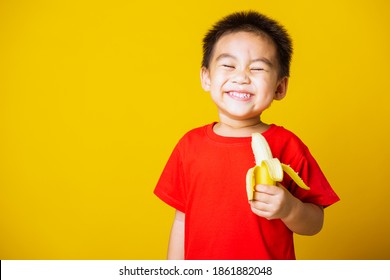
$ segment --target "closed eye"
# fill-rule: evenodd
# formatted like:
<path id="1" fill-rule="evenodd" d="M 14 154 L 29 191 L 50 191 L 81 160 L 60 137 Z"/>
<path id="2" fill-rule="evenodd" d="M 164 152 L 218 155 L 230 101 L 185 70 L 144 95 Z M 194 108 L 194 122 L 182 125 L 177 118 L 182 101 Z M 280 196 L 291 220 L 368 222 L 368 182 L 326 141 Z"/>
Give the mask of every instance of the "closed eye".
<path id="1" fill-rule="evenodd" d="M 225 68 L 232 69 L 234 69 L 234 66 L 226 64 L 221 65 Z"/>
<path id="2" fill-rule="evenodd" d="M 262 68 L 251 68 L 251 71 L 263 71 L 266 69 Z"/>

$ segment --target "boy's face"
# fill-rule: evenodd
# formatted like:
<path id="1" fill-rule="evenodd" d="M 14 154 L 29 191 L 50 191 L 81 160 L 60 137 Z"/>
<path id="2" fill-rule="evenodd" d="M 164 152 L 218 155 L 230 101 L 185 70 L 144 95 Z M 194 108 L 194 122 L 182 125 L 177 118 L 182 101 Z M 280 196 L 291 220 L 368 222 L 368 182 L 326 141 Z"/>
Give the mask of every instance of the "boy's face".
<path id="1" fill-rule="evenodd" d="M 216 43 L 209 65 L 208 69 L 202 67 L 201 74 L 201 80 L 204 90 L 209 91 L 212 99 L 218 107 L 220 119 L 241 121 L 248 120 L 258 120 L 262 112 L 269 107 L 274 99 L 279 100 L 285 96 L 287 88 L 287 77 L 279 78 L 278 73 L 279 68 L 274 43 L 267 37 L 255 33 L 241 31 L 223 35 Z"/>

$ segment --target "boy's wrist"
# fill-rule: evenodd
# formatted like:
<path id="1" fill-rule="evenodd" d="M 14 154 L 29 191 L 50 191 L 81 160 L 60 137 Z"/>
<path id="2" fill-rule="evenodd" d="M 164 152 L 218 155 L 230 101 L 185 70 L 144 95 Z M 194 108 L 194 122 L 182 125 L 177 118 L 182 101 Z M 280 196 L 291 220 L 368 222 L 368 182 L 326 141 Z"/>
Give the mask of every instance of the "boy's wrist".
<path id="1" fill-rule="evenodd" d="M 286 211 L 286 215 L 280 219 L 287 225 L 293 222 L 303 204 L 300 200 L 291 194 L 289 194 L 288 205 L 288 210 Z"/>

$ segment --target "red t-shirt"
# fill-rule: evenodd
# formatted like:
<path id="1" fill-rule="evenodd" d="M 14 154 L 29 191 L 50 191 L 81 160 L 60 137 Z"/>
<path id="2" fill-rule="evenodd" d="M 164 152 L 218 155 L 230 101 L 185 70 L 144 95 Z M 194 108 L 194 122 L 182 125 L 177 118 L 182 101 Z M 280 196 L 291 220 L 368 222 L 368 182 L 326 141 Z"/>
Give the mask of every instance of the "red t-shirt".
<path id="1" fill-rule="evenodd" d="M 185 213 L 185 259 L 215 259 L 220 260 L 237 259 L 295 259 L 293 239 L 293 232 L 288 229 L 280 219 L 268 220 L 254 214 L 251 210 L 247 198 L 245 182 L 247 170 L 255 165 L 253 153 L 251 147 L 251 137 L 222 137 L 213 132 L 213 123 L 203 127 L 197 128 L 187 133 L 179 142 L 174 149 L 162 173 L 154 192 L 163 201 L 176 209 Z M 303 142 L 291 132 L 279 126 L 272 125 L 263 135 L 267 139 L 274 157 L 279 158 L 282 163 L 289 164 L 301 177 L 311 189 L 307 191 L 301 189 L 285 174 L 282 184 L 295 196 L 305 202 L 310 202 L 326 207 L 339 200 L 316 162 Z"/>

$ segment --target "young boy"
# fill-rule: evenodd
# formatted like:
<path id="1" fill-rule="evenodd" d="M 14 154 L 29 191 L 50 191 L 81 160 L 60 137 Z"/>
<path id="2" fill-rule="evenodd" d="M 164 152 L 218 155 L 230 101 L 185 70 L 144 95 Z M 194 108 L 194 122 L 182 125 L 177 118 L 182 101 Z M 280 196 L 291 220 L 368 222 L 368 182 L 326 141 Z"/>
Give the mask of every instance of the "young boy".
<path id="1" fill-rule="evenodd" d="M 282 100 L 286 95 L 292 51 L 291 40 L 283 27 L 273 20 L 256 12 L 249 11 L 232 14 L 217 22 L 204 38 L 201 83 L 204 90 L 209 92 L 218 109 L 219 121 L 190 131 L 179 142 L 171 154 L 154 192 L 158 197 L 176 210 L 169 243 L 168 259 L 295 259 L 293 233 L 305 235 L 314 235 L 322 229 L 324 215 L 323 208 L 337 202 L 339 198 L 332 189 L 309 150 L 296 135 L 280 126 L 263 123 L 260 118 L 263 111 L 269 107 L 273 100 Z M 259 185 L 255 187 L 254 200 L 248 203 L 245 184 L 246 171 L 254 165 L 254 158 L 251 146 L 251 135 L 254 131 L 262 134 L 268 142 L 274 157 L 294 168 L 310 188 L 309 192 L 301 189 L 285 174 L 282 184 L 277 186 Z"/>

